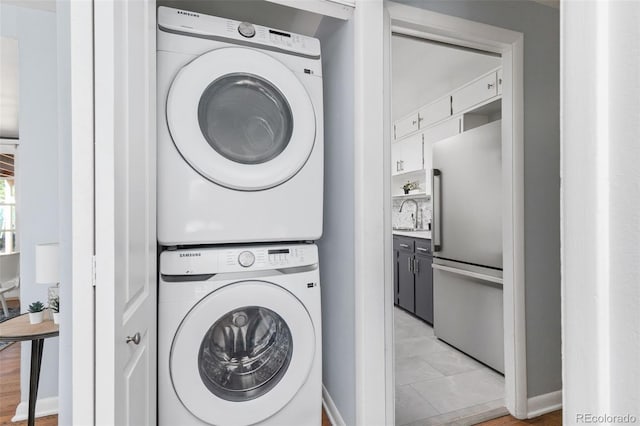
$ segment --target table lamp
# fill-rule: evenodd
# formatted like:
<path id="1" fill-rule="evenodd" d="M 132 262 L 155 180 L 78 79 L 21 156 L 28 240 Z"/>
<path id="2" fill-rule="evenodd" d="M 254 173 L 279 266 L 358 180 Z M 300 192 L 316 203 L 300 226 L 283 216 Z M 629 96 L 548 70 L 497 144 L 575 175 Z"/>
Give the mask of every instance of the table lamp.
<path id="1" fill-rule="evenodd" d="M 59 278 L 58 243 L 45 243 L 36 245 L 35 261 L 36 265 L 36 273 L 35 282 L 42 284 L 54 284 L 56 285 L 48 288 L 48 302 L 50 307 L 52 302 L 52 301 L 59 296 L 58 288 Z"/>

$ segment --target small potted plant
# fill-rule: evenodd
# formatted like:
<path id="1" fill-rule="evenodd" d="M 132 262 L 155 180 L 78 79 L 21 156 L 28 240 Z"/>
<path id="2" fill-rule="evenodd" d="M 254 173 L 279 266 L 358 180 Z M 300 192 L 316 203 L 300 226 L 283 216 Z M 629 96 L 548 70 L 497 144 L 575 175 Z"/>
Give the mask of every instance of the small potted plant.
<path id="1" fill-rule="evenodd" d="M 414 182 L 407 181 L 403 186 L 402 189 L 404 190 L 404 194 L 409 194 L 410 191 L 418 188 L 419 187 L 418 182 L 414 181 Z"/>
<path id="2" fill-rule="evenodd" d="M 28 312 L 29 310 L 29 319 L 31 324 L 37 324 L 43 321 L 44 310 L 44 306 L 42 302 L 36 301 L 29 305 Z"/>
<path id="3" fill-rule="evenodd" d="M 59 324 L 59 297 L 55 296 L 57 297 L 52 298 L 51 302 L 50 303 L 50 308 L 52 312 L 54 324 Z"/>

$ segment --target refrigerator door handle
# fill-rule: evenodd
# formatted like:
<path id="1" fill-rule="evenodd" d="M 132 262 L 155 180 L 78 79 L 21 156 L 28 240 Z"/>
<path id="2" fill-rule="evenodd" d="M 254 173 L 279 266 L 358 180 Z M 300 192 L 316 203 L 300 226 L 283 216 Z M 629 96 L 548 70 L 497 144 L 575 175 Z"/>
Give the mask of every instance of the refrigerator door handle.
<path id="1" fill-rule="evenodd" d="M 435 263 L 432 265 L 433 269 L 436 269 L 456 274 L 462 275 L 468 277 L 503 285 L 503 279 L 501 278 L 474 272 L 442 265 L 436 264 Z"/>
<path id="2" fill-rule="evenodd" d="M 437 252 L 441 250 L 442 244 L 441 245 L 442 223 L 441 217 L 442 201 L 442 183 L 441 185 L 442 174 L 440 170 L 434 168 L 432 171 L 432 179 L 433 209 L 432 224 L 433 234 L 433 238 L 432 242 L 433 246 L 433 252 Z"/>

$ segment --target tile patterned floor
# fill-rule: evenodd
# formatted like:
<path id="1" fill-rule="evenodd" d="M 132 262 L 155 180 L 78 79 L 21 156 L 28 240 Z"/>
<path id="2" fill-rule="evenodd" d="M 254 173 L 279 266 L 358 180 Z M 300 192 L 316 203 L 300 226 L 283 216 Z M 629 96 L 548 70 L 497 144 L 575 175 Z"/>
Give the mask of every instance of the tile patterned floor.
<path id="1" fill-rule="evenodd" d="M 501 375 L 437 339 L 434 335 L 432 327 L 397 307 L 394 310 L 394 320 L 396 367 L 396 426 L 468 425 L 507 414 L 504 404 L 504 379 Z"/>

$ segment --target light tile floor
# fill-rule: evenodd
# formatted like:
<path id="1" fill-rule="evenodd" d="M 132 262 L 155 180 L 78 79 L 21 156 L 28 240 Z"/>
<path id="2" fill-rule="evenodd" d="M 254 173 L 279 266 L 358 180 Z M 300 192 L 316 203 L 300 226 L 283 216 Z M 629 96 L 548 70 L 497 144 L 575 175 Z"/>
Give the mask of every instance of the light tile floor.
<path id="1" fill-rule="evenodd" d="M 396 365 L 396 425 L 426 426 L 437 425 L 465 425 L 496 417 L 508 413 L 504 407 L 504 380 L 503 376 L 439 340 L 434 335 L 432 327 L 395 306 L 394 311 L 394 322 Z"/>

